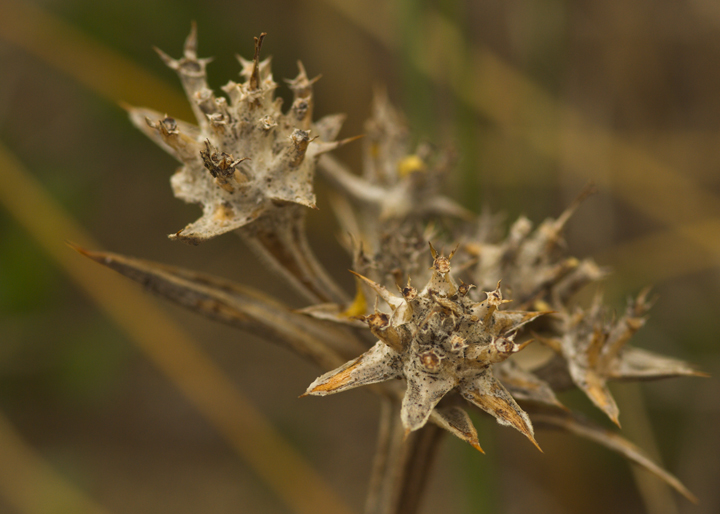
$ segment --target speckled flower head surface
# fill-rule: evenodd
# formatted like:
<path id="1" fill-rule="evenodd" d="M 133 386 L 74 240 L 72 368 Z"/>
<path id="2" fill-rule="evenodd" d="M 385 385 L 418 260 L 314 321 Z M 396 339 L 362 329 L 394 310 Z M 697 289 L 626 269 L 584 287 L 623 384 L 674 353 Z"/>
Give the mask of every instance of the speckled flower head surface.
<path id="1" fill-rule="evenodd" d="M 196 118 L 196 126 L 147 109 L 131 109 L 131 118 L 138 127 L 184 165 L 172 178 L 173 191 L 178 198 L 203 205 L 203 214 L 200 219 L 171 236 L 193 244 L 242 227 L 264 216 L 272 218 L 278 211 L 289 205 L 316 208 L 313 182 L 317 155 L 337 147 L 332 141 L 340 128 L 342 117 L 332 116 L 312 124 L 313 105 L 312 84 L 300 62 L 298 77 L 287 82 L 295 95 L 292 105 L 284 114 L 281 109 L 283 99 L 275 98 L 276 83 L 270 70 L 270 59 L 260 61 L 259 56 L 265 34 L 255 39 L 255 53 L 252 61 L 239 58 L 243 83 L 229 82 L 221 89 L 228 97 L 218 97 L 208 88 L 205 69 L 210 60 L 198 58 L 195 25 L 185 43 L 183 58 L 175 60 L 158 49 L 163 61 L 178 73 Z"/>
<path id="2" fill-rule="evenodd" d="M 455 389 L 467 400 L 495 417 L 499 423 L 512 426 L 528 437 L 536 445 L 532 425 L 529 418 L 493 373 L 492 366 L 504 361 L 527 345 L 514 342 L 519 328 L 544 313 L 500 310 L 504 302 L 500 288 L 487 292 L 485 301 L 474 301 L 469 294 L 474 286 L 466 284 L 458 284 L 451 274 L 451 262 L 454 252 L 447 257 L 438 254 L 431 246 L 433 257 L 432 276 L 420 292 L 409 284 L 400 290 L 400 296 L 391 293 L 381 285 L 362 277 L 390 307 L 391 312 L 375 312 L 363 318 L 379 341 L 365 354 L 322 376 L 310 385 L 306 394 L 326 395 L 365 385 L 402 377 L 408 383 L 401 407 L 402 422 L 407 432 L 419 429 L 426 424 L 433 410 L 446 394 Z"/>

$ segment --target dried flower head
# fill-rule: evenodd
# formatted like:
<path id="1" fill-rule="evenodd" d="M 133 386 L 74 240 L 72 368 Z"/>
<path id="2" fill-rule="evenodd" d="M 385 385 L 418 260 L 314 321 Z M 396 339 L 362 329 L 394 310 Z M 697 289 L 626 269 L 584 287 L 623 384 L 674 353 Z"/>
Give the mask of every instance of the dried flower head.
<path id="1" fill-rule="evenodd" d="M 288 82 L 294 96 L 292 106 L 284 114 L 281 109 L 282 99 L 274 96 L 277 85 L 270 71 L 270 59 L 260 61 L 259 56 L 265 34 L 255 39 L 254 57 L 250 62 L 240 57 L 242 84 L 231 81 L 222 88 L 227 97 L 217 97 L 207 86 L 205 67 L 210 60 L 197 58 L 197 35 L 194 23 L 185 44 L 183 57 L 176 60 L 157 49 L 164 62 L 178 73 L 196 118 L 196 126 L 144 108 L 130 108 L 130 117 L 134 124 L 184 165 L 171 178 L 174 195 L 186 201 L 203 205 L 203 214 L 199 219 L 169 237 L 195 244 L 227 232 L 236 231 L 302 295 L 311 301 L 326 300 L 343 301 L 345 297 L 313 257 L 306 240 L 304 224 L 305 208 L 317 208 L 313 185 L 317 157 L 345 143 L 334 141 L 345 117 L 338 115 L 327 116 L 314 124 L 312 84 L 318 79 L 309 79 L 302 64 L 298 61 L 299 75 Z"/>
<path id="2" fill-rule="evenodd" d="M 467 400 L 495 417 L 499 423 L 515 427 L 537 445 L 530 419 L 492 372 L 492 366 L 504 361 L 527 345 L 515 343 L 518 329 L 544 313 L 502 310 L 503 300 L 500 285 L 486 293 L 485 301 L 475 302 L 468 294 L 470 287 L 464 284 L 460 287 L 450 273 L 453 252 L 448 257 L 437 253 L 431 245 L 433 261 L 431 278 L 420 293 L 410 285 L 402 289 L 398 297 L 381 285 L 361 276 L 388 305 L 392 312 L 375 312 L 363 318 L 378 341 L 368 352 L 319 378 L 310 385 L 306 395 L 326 395 L 399 377 L 408 382 L 401 409 L 402 422 L 407 431 L 414 431 L 425 425 L 435 407 L 446 394 L 455 389 Z"/>
<path id="3" fill-rule="evenodd" d="M 210 59 L 198 59 L 195 25 L 186 41 L 183 57 L 177 60 L 158 50 L 164 62 L 178 73 L 199 125 L 195 126 L 146 109 L 131 109 L 131 118 L 135 124 L 184 165 L 171 179 L 175 195 L 188 202 L 199 203 L 203 206 L 203 217 L 171 236 L 194 244 L 244 226 L 262 217 L 275 217 L 278 211 L 297 205 L 316 209 L 313 183 L 316 156 L 337 147 L 337 143 L 331 143 L 339 129 L 340 118 L 333 117 L 320 123 L 321 131 L 312 125 L 312 83 L 300 62 L 298 77 L 288 82 L 294 94 L 293 106 L 284 114 L 281 110 L 282 100 L 273 96 L 278 84 L 272 78 L 269 59 L 260 62 L 259 55 L 265 33 L 255 40 L 255 53 L 252 62 L 241 58 L 243 83 L 231 81 L 222 88 L 228 97 L 216 97 L 207 85 L 205 68 Z"/>
<path id="4" fill-rule="evenodd" d="M 636 298 L 630 300 L 623 316 L 616 320 L 611 320 L 608 311 L 602 304 L 601 296 L 597 295 L 591 307 L 587 310 L 577 307 L 571 311 L 564 311 L 557 315 L 559 337 L 538 337 L 558 354 L 573 383 L 586 394 L 589 399 L 619 427 L 619 409 L 607 386 L 609 380 L 651 380 L 679 376 L 700 376 L 704 375 L 682 361 L 668 358 L 646 350 L 626 346 L 633 334 L 645 324 L 645 315 L 651 305 L 646 298 L 650 289 L 646 289 Z"/>

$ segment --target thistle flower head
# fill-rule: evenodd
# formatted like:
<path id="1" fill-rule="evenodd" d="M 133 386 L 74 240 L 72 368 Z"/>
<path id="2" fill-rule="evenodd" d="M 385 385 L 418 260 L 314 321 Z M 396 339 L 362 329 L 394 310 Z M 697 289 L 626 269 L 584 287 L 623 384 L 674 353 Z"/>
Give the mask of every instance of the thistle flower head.
<path id="1" fill-rule="evenodd" d="M 445 395 L 455 389 L 468 401 L 494 416 L 502 424 L 513 426 L 535 443 L 532 425 L 528 417 L 505 388 L 493 375 L 492 366 L 503 361 L 526 346 L 515 341 L 519 328 L 544 313 L 505 310 L 500 285 L 487 293 L 484 301 L 474 301 L 468 293 L 473 288 L 466 284 L 458 285 L 451 273 L 451 262 L 455 252 L 447 256 L 438 253 L 431 245 L 433 260 L 431 277 L 420 292 L 409 284 L 398 295 L 391 293 L 382 285 L 360 276 L 390 308 L 389 312 L 376 311 L 362 318 L 379 341 L 368 352 L 319 378 L 310 385 L 306 394 L 325 395 L 402 376 L 407 384 L 401 410 L 402 422 L 407 431 L 417 430 L 426 424 L 436 406 Z"/>
<path id="2" fill-rule="evenodd" d="M 231 81 L 222 88 L 227 97 L 217 97 L 207 86 L 205 69 L 209 59 L 198 59 L 195 26 L 185 43 L 183 58 L 176 60 L 157 50 L 164 62 L 178 73 L 196 118 L 196 126 L 147 109 L 135 108 L 130 110 L 131 119 L 138 127 L 184 165 L 171 180 L 175 196 L 188 202 L 202 204 L 203 210 L 202 218 L 170 236 L 193 244 L 242 227 L 262 217 L 276 217 L 279 211 L 298 206 L 316 208 L 313 182 L 317 155 L 337 147 L 338 142 L 330 142 L 338 132 L 342 119 L 336 116 L 320 121 L 317 126 L 312 123 L 313 100 L 312 83 L 300 62 L 298 76 L 288 83 L 295 96 L 291 107 L 285 114 L 281 110 L 282 99 L 273 97 L 277 86 L 270 69 L 270 58 L 260 62 L 259 55 L 265 33 L 255 40 L 255 55 L 250 61 L 241 58 L 243 83 Z"/>
<path id="3" fill-rule="evenodd" d="M 587 310 L 577 307 L 572 310 L 565 310 L 557 314 L 559 337 L 539 337 L 540 341 L 552 348 L 561 358 L 573 383 L 585 393 L 587 397 L 619 427 L 619 409 L 607 385 L 609 380 L 650 380 L 676 376 L 704 376 L 685 362 L 626 345 L 632 337 L 645 323 L 645 316 L 650 306 L 647 297 L 650 289 L 646 289 L 635 298 L 630 300 L 623 316 L 615 320 L 610 317 L 608 309 L 603 306 L 601 296 L 597 295 L 591 307 Z"/>

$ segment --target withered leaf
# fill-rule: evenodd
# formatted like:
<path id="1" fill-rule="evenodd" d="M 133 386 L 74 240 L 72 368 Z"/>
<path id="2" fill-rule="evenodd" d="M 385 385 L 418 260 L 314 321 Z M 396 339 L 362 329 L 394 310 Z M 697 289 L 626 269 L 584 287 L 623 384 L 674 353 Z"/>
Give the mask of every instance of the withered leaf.
<path id="1" fill-rule="evenodd" d="M 259 291 L 216 277 L 189 270 L 105 252 L 92 252 L 75 246 L 81 254 L 140 283 L 151 291 L 202 315 L 243 329 L 278 342 L 289 347 L 298 354 L 305 356 L 325 369 L 335 367 L 346 360 L 346 355 L 356 354 L 364 346 L 345 330 L 293 312 L 283 304 Z"/>
<path id="2" fill-rule="evenodd" d="M 661 479 L 693 503 L 698 503 L 697 499 L 676 477 L 651 460 L 640 448 L 618 434 L 602 427 L 576 414 L 562 411 L 537 413 L 531 412 L 536 427 L 541 427 L 561 429 L 597 443 L 621 455 L 650 472 Z"/>

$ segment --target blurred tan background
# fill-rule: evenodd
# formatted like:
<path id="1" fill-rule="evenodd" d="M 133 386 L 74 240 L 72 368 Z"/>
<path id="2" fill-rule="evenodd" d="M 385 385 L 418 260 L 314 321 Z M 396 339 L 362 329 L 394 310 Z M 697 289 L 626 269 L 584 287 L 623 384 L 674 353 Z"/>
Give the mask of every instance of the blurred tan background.
<path id="1" fill-rule="evenodd" d="M 282 513 L 294 511 L 244 457 L 201 406 L 213 402 L 213 391 L 189 401 L 179 379 L 169 379 L 162 358 L 172 359 L 172 348 L 153 354 L 153 337 L 144 346 L 131 336 L 151 327 L 122 326 L 139 287 L 115 290 L 109 275 L 65 246 L 67 240 L 226 276 L 296 303 L 232 235 L 192 248 L 165 238 L 199 216 L 199 208 L 173 199 L 168 181 L 177 164 L 131 126 L 117 101 L 150 107 L 189 120 L 178 81 L 152 50 L 153 45 L 178 58 L 192 19 L 198 23 L 200 56 L 215 56 L 208 75 L 214 89 L 239 75 L 235 55 L 252 56 L 252 37 L 267 31 L 263 55 L 272 55 L 275 80 L 295 76 L 300 58 L 311 76 L 323 74 L 316 86 L 316 117 L 337 112 L 348 113 L 342 138 L 362 133 L 374 86 L 387 86 L 391 99 L 406 111 L 417 138 L 455 146 L 461 155 L 458 175 L 446 187 L 469 208 L 506 212 L 510 221 L 523 212 L 536 222 L 558 215 L 589 179 L 600 188 L 571 221 L 567 238 L 571 252 L 616 269 L 605 285 L 607 302 L 622 310 L 625 297 L 652 283 L 659 298 L 634 344 L 696 363 L 714 376 L 719 375 L 720 293 L 720 6 L 715 0 L 669 0 L 387 1 L 373 0 L 92 2 L 88 0 L 0 2 L 0 512 L 11 514 L 75 512 L 133 513 Z M 700 498 L 700 506 L 691 505 L 602 448 L 559 434 L 542 432 L 536 437 L 546 453 L 540 455 L 516 433 L 478 416 L 478 432 L 486 456 L 449 437 L 443 444 L 422 512 L 589 512 L 711 513 L 720 511 L 719 392 L 716 378 L 615 385 L 625 436 L 656 456 Z M 296 399 L 320 371 L 277 347 L 157 301 L 161 309 L 256 407 L 354 512 L 361 511 L 375 435 L 378 400 L 362 390 L 324 399 Z M 318 255 L 349 288 L 348 260 L 336 242 L 336 229 L 319 180 L 320 211 L 309 213 L 310 236 Z M 567 394 L 561 400 L 608 425 L 579 394 Z M 360 143 L 337 153 L 355 169 L 360 169 Z M 53 210 L 53 203 L 97 241 L 88 241 Z"/>

